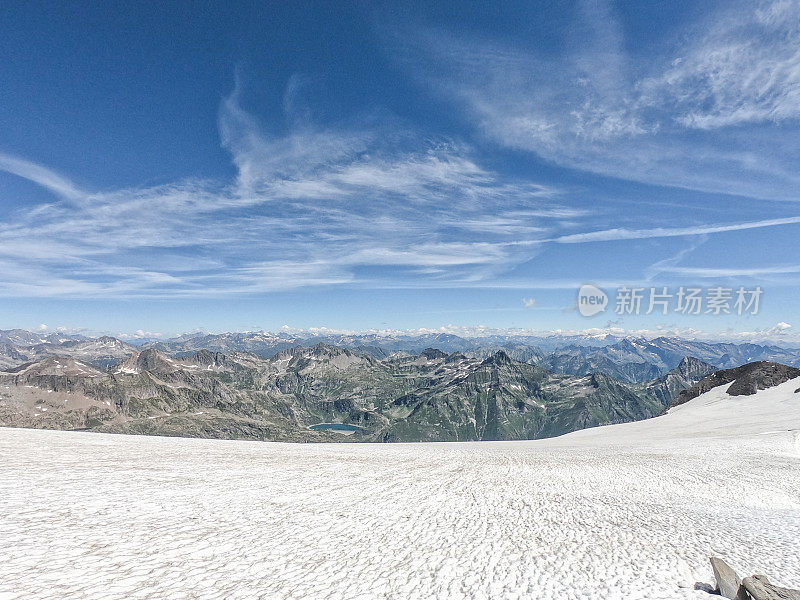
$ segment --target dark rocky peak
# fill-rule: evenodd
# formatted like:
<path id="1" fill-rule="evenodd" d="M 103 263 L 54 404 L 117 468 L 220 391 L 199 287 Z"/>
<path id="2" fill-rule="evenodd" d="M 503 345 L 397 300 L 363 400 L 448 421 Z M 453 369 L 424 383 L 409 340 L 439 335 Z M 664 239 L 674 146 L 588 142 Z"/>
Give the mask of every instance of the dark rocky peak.
<path id="1" fill-rule="evenodd" d="M 117 366 L 115 373 L 122 373 L 137 374 L 146 371 L 156 372 L 159 371 L 171 371 L 176 370 L 176 361 L 158 350 L 154 348 L 149 348 L 135 353 Z"/>
<path id="2" fill-rule="evenodd" d="M 513 364 L 513 360 L 504 350 L 500 350 L 485 359 L 480 365 L 492 365 L 496 366 L 509 365 Z"/>
<path id="3" fill-rule="evenodd" d="M 204 349 L 202 349 L 190 355 L 185 359 L 195 364 L 206 366 L 213 366 L 217 367 L 226 365 L 230 362 L 228 358 L 225 354 L 218 352 L 214 352 Z"/>
<path id="4" fill-rule="evenodd" d="M 770 388 L 800 376 L 800 369 L 773 362 L 759 361 L 737 368 L 741 370 L 737 375 L 733 383 L 727 390 L 728 394 L 733 396 L 754 394 L 759 390 Z"/>
<path id="5" fill-rule="evenodd" d="M 420 353 L 420 354 L 426 358 L 430 360 L 442 359 L 447 358 L 447 354 L 438 349 L 432 348 L 427 348 Z"/>
<path id="6" fill-rule="evenodd" d="M 800 369 L 777 363 L 765 361 L 757 361 L 731 369 L 719 370 L 705 377 L 697 384 L 679 394 L 670 405 L 675 406 L 685 403 L 710 390 L 721 385 L 730 384 L 726 391 L 731 396 L 755 394 L 757 391 L 770 388 L 800 376 Z"/>
<path id="7" fill-rule="evenodd" d="M 369 356 L 377 360 L 383 360 L 389 357 L 389 355 L 386 350 L 378 346 L 368 345 L 358 345 L 353 348 L 355 352 L 362 355 Z"/>
<path id="8" fill-rule="evenodd" d="M 170 361 L 166 355 L 155 349 L 149 349 L 142 351 L 135 357 L 137 366 L 138 366 L 144 370 L 151 370 L 163 365 L 166 362 Z"/>
<path id="9" fill-rule="evenodd" d="M 688 356 L 683 358 L 677 367 L 671 371 L 676 373 L 686 379 L 700 379 L 718 370 L 715 366 L 705 362 L 695 357 Z"/>
<path id="10" fill-rule="evenodd" d="M 340 356 L 342 355 L 349 356 L 354 355 L 350 350 L 322 342 L 320 342 L 310 347 L 296 347 L 295 350 L 300 350 L 294 354 L 309 356 L 313 356 L 319 358 Z"/>
<path id="11" fill-rule="evenodd" d="M 637 342 L 641 342 L 642 341 L 630 338 L 625 338 L 616 344 L 612 346 L 614 348 L 627 351 L 634 351 L 638 350 Z"/>
<path id="12" fill-rule="evenodd" d="M 589 382 L 592 387 L 597 388 L 607 384 L 612 379 L 607 375 L 600 372 L 594 372 L 589 375 Z"/>

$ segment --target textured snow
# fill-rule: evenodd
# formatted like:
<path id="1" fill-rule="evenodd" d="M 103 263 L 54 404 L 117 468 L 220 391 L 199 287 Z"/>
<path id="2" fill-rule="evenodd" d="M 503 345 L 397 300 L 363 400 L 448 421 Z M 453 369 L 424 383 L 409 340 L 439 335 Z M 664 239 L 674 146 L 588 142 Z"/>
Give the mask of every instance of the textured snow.
<path id="1" fill-rule="evenodd" d="M 0 598 L 332 598 L 436 598 L 639 599 L 710 598 L 694 584 L 713 581 L 707 556 L 720 555 L 742 573 L 765 572 L 775 583 L 800 588 L 800 408 L 799 379 L 752 396 L 730 398 L 719 387 L 658 419 L 585 431 L 555 439 L 532 442 L 370 445 L 338 444 L 289 444 L 117 436 L 86 433 L 0 429 Z"/>

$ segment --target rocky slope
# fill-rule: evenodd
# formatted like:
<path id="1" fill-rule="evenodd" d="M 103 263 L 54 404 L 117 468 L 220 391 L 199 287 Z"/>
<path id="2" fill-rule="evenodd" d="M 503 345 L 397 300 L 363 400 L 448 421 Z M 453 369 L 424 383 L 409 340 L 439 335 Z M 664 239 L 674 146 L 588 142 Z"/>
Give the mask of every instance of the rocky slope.
<path id="1" fill-rule="evenodd" d="M 685 357 L 677 367 L 666 374 L 647 383 L 644 387 L 658 399 L 665 408 L 682 391 L 694 385 L 710 374 L 718 370 L 714 366 L 694 357 Z"/>
<path id="2" fill-rule="evenodd" d="M 659 413 L 662 408 L 652 396 L 637 393 L 620 382 L 601 374 L 582 377 L 554 374 L 540 368 L 513 360 L 502 351 L 477 364 L 449 372 L 444 369 L 441 378 L 396 399 L 391 406 L 392 423 L 384 435 L 386 441 L 506 440 L 548 437 L 592 426 L 643 419 Z"/>
<path id="3" fill-rule="evenodd" d="M 718 386 L 727 385 L 726 393 L 731 396 L 752 395 L 758 391 L 770 388 L 800 376 L 800 369 L 776 363 L 764 361 L 759 361 L 731 369 L 717 371 L 705 377 L 695 385 L 682 391 L 669 404 L 674 407 L 685 403 Z"/>

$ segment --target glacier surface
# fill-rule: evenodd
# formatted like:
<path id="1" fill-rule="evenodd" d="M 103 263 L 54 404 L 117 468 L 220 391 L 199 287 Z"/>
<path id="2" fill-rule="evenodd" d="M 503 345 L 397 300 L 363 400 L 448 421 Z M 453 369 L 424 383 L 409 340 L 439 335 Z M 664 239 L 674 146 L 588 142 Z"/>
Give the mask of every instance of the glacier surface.
<path id="1" fill-rule="evenodd" d="M 558 438 L 536 441 L 368 445 L 354 444 L 291 444 L 146 437 L 0 428 L 0 598 L 119 598 L 310 598 L 329 599 L 434 598 L 642 599 L 709 598 L 694 585 L 713 582 L 708 555 L 721 556 L 743 574 L 764 572 L 777 584 L 800 588 L 800 392 L 800 378 L 750 396 L 730 397 L 719 387 L 655 419 L 582 431 Z"/>

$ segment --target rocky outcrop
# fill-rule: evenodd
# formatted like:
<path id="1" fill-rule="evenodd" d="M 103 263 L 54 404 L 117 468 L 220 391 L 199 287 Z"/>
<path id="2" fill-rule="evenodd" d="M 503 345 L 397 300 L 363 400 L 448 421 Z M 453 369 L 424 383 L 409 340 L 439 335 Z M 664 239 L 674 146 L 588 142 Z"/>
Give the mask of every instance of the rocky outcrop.
<path id="1" fill-rule="evenodd" d="M 753 575 L 755 576 L 743 578 L 742 585 L 754 600 L 800 600 L 800 590 L 795 590 L 776 586 L 770 583 L 767 577 L 763 575 Z"/>
<path id="2" fill-rule="evenodd" d="M 721 559 L 716 557 L 711 557 L 710 560 L 715 579 L 717 583 L 717 590 L 722 597 L 734 600 L 749 600 L 746 590 L 742 586 L 740 577 L 737 574 L 727 563 Z"/>
<path id="3" fill-rule="evenodd" d="M 731 396 L 755 394 L 759 390 L 770 388 L 800 376 L 800 369 L 776 363 L 759 361 L 736 368 L 718 371 L 704 378 L 697 384 L 682 392 L 671 402 L 670 406 L 677 406 L 689 401 L 714 388 L 723 385 L 730 384 L 726 391 Z"/>
<path id="4" fill-rule="evenodd" d="M 773 585 L 765 575 L 758 574 L 740 579 L 736 572 L 722 559 L 711 556 L 710 560 L 717 585 L 716 592 L 721 596 L 730 600 L 800 600 L 800 590 L 785 588 Z"/>

